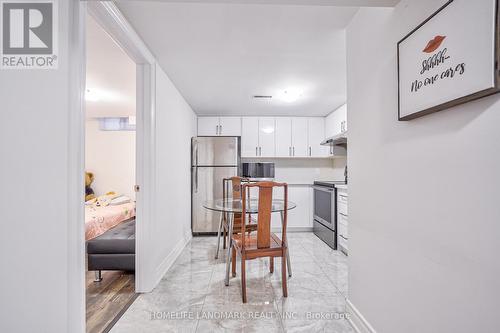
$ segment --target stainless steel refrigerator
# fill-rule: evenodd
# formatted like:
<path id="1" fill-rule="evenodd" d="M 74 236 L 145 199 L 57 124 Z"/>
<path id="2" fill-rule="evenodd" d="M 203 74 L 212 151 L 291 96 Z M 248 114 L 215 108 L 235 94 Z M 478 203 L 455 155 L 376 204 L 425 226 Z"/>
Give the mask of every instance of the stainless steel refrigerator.
<path id="1" fill-rule="evenodd" d="M 240 162 L 241 150 L 240 137 L 192 137 L 191 160 L 192 188 L 192 229 L 193 235 L 197 235 L 213 233 L 217 232 L 220 219 L 220 214 L 206 209 L 202 206 L 204 201 L 218 199 L 222 198 L 222 183 L 224 178 L 240 175 Z"/>

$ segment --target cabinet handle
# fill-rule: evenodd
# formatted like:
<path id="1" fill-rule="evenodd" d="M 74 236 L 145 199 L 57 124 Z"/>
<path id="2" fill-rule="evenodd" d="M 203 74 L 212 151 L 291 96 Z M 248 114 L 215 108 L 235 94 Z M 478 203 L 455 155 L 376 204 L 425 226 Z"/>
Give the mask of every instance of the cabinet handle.
<path id="1" fill-rule="evenodd" d="M 223 127 L 222 125 L 219 125 L 219 135 L 222 135 L 222 131 Z"/>
<path id="2" fill-rule="evenodd" d="M 260 146 L 259 149 L 259 156 L 262 156 L 262 150 Z"/>
<path id="3" fill-rule="evenodd" d="M 309 147 L 309 156 L 312 156 L 312 149 L 313 148 Z"/>
<path id="4" fill-rule="evenodd" d="M 256 147 L 256 156 L 258 156 L 258 147 Z"/>
<path id="5" fill-rule="evenodd" d="M 347 218 L 349 216 L 340 212 L 339 213 L 340 215 Z"/>
<path id="6" fill-rule="evenodd" d="M 292 155 L 291 149 L 293 148 L 289 147 L 289 156 L 293 156 Z"/>
<path id="7" fill-rule="evenodd" d="M 295 155 L 295 147 L 292 147 L 293 155 L 294 157 Z"/>
<path id="8" fill-rule="evenodd" d="M 345 237 L 341 234 L 339 234 L 340 237 L 347 241 L 349 239 Z"/>

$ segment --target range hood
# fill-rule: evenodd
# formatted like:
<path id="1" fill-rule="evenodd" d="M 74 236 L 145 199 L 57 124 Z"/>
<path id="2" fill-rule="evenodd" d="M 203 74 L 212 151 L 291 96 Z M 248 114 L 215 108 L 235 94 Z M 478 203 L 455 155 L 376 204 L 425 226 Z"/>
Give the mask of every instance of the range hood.
<path id="1" fill-rule="evenodd" d="M 344 146 L 344 148 L 347 144 L 347 131 L 343 132 L 334 136 L 329 137 L 325 139 L 325 140 L 321 142 L 321 145 L 328 146 Z"/>

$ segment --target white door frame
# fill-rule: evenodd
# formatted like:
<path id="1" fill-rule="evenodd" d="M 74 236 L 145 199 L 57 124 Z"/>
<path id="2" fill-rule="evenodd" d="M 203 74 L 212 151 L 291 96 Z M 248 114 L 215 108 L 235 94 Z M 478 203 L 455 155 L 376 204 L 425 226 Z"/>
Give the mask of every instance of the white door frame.
<path id="1" fill-rule="evenodd" d="M 86 57 L 85 46 L 86 16 L 88 12 L 123 49 L 137 65 L 136 108 L 137 120 L 136 143 L 136 184 L 140 185 L 140 190 L 135 197 L 138 202 L 137 219 L 141 222 L 136 225 L 136 292 L 150 292 L 154 286 L 155 268 L 149 264 L 148 256 L 151 250 L 149 247 L 155 210 L 154 201 L 156 190 L 156 132 L 156 104 L 155 100 L 156 80 L 156 60 L 152 54 L 112 1 L 88 1 L 70 0 L 70 13 L 74 25 L 70 27 L 69 44 L 69 73 L 70 95 L 68 134 L 68 222 L 68 266 L 67 287 L 68 293 L 67 332 L 85 333 L 85 263 L 84 200 L 85 140 L 85 118 L 84 103 L 86 72 Z"/>

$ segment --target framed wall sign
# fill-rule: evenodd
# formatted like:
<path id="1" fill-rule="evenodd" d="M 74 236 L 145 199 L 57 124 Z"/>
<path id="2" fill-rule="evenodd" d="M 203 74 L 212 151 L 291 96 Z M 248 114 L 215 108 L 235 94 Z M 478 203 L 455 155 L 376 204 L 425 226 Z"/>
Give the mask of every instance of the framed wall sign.
<path id="1" fill-rule="evenodd" d="M 499 13 L 498 0 L 451 0 L 401 40 L 398 45 L 398 117 L 400 121 L 409 120 L 492 94 L 500 92 L 500 76 L 498 68 L 499 54 Z"/>

